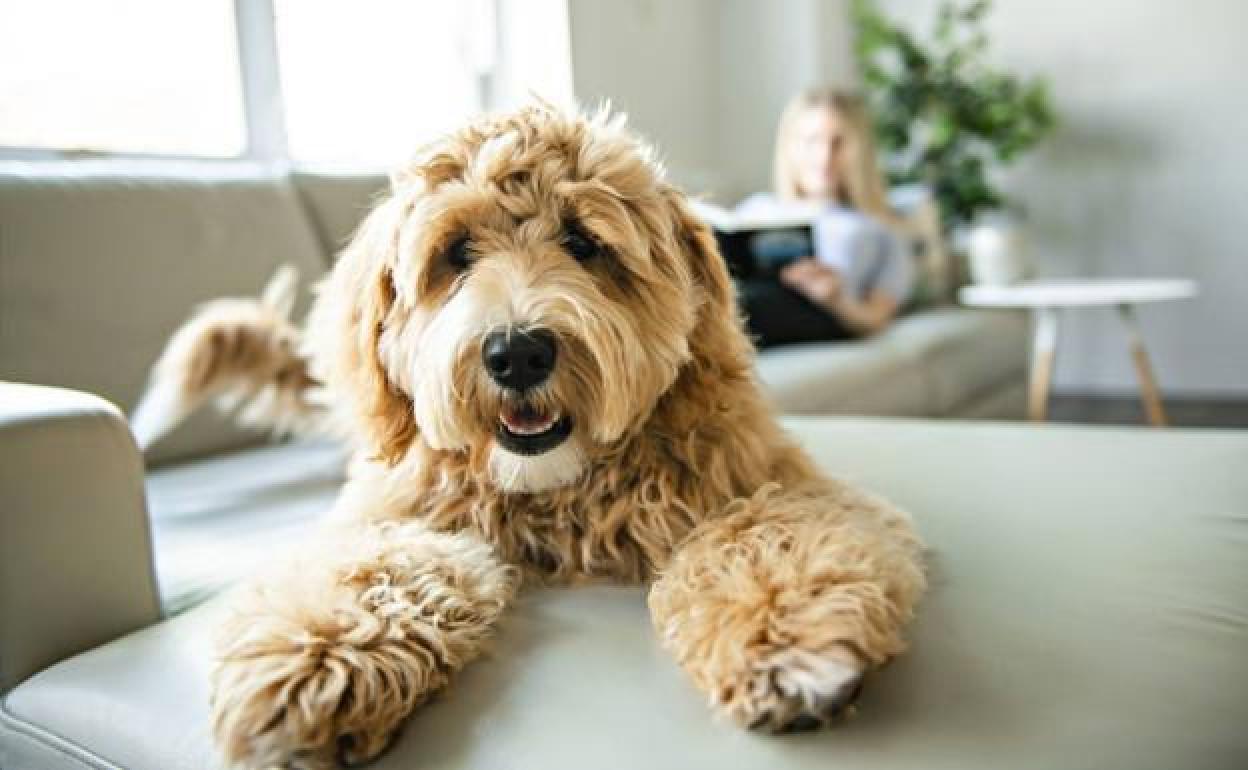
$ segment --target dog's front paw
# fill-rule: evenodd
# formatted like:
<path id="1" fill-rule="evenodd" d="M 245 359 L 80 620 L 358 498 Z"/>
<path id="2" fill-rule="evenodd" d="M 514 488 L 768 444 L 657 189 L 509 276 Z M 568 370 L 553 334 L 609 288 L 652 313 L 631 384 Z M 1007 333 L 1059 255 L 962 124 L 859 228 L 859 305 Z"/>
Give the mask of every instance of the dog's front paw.
<path id="1" fill-rule="evenodd" d="M 720 690 L 719 707 L 737 722 L 749 728 L 781 733 L 817 729 L 850 712 L 861 690 L 865 666 L 851 649 L 842 644 L 837 644 L 817 654 L 796 648 L 784 648 L 764 653 L 751 661 L 748 671 L 742 673 L 738 681 Z"/>
<path id="2" fill-rule="evenodd" d="M 337 647 L 309 639 L 306 644 L 262 651 L 247 658 L 223 660 L 216 671 L 212 699 L 212 717 L 215 736 L 224 757 L 232 766 L 248 768 L 282 767 L 315 770 L 365 762 L 379 755 L 392 739 L 402 719 L 412 710 L 421 693 L 434 689 L 436 683 L 412 674 L 424 669 L 437 678 L 436 669 L 409 658 L 397 649 L 360 650 Z"/>
<path id="3" fill-rule="evenodd" d="M 387 747 L 401 723 L 414 709 L 447 684 L 450 675 L 476 656 L 517 585 L 516 571 L 498 562 L 487 545 L 470 536 L 433 533 L 418 522 L 333 527 L 259 580 L 238 590 L 217 641 L 217 666 L 213 674 L 212 718 L 215 737 L 224 759 L 234 766 L 321 768 L 370 761 Z"/>

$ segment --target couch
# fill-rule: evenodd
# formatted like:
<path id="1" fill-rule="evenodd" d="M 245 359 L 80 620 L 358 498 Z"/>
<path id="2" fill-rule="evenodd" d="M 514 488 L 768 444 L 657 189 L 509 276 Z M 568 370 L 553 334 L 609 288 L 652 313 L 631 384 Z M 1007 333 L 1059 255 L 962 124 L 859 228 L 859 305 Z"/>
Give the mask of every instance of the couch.
<path id="1" fill-rule="evenodd" d="M 717 768 L 827 768 L 965 770 L 1084 768 L 1103 770 L 1233 770 L 1248 759 L 1248 534 L 1248 432 L 1111 428 L 895 418 L 793 417 L 786 425 L 823 468 L 881 492 L 913 512 L 929 546 L 930 591 L 913 629 L 913 650 L 871 677 L 855 718 L 829 731 L 781 737 L 748 733 L 713 720 L 702 698 L 653 639 L 639 586 L 531 591 L 505 619 L 492 655 L 469 666 L 449 691 L 419 711 L 375 768 Z M 0 384 L 0 708 L 0 769 L 198 770 L 218 766 L 208 735 L 207 705 L 211 639 L 224 603 L 217 597 L 165 620 L 150 552 L 142 463 L 120 411 L 99 397 L 62 389 Z"/>
<path id="2" fill-rule="evenodd" d="M 0 410 L 5 417 L 6 483 L 0 490 L 4 516 L 1 544 L 0 689 L 8 690 L 39 670 L 119 635 L 196 607 L 306 534 L 316 516 L 327 509 L 343 479 L 343 448 L 328 442 L 272 442 L 211 413 L 200 414 L 138 458 L 116 415 L 132 408 L 162 343 L 195 304 L 219 296 L 253 294 L 280 264 L 294 264 L 308 283 L 324 272 L 385 182 L 378 177 L 289 172 L 242 163 L 160 165 L 147 172 L 120 175 L 107 161 L 75 164 L 11 163 L 0 170 L 0 380 L 58 386 L 65 389 L 2 386 Z M 762 354 L 758 369 L 779 410 L 794 414 L 858 414 L 927 417 L 1018 417 L 1022 413 L 1027 321 L 1019 315 L 932 305 L 911 311 L 886 333 L 862 342 L 795 346 Z"/>
<path id="3" fill-rule="evenodd" d="M 0 380 L 54 385 L 94 393 L 129 412 L 164 341 L 196 304 L 217 297 L 255 294 L 280 264 L 294 264 L 307 284 L 324 272 L 386 182 L 382 177 L 281 171 L 244 163 L 160 164 L 155 171 L 123 176 L 105 161 L 76 164 L 11 163 L 0 170 Z M 265 559 L 272 545 L 297 539 L 313 516 L 326 509 L 342 479 L 343 456 L 338 446 L 322 443 L 272 444 L 216 415 L 203 412 L 152 448 L 144 456 L 161 603 L 171 613 L 197 603 Z M 861 342 L 809 344 L 767 351 L 759 359 L 759 373 L 780 410 L 792 414 L 856 414 L 924 417 L 1019 418 L 1023 413 L 1028 321 L 1022 314 L 931 305 L 910 312 L 885 333 Z"/>

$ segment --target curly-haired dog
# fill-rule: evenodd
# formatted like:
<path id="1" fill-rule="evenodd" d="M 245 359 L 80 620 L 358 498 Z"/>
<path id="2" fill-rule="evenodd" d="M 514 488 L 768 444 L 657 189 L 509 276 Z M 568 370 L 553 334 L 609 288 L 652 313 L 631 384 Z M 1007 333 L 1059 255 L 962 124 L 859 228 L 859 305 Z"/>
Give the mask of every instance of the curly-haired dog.
<path id="1" fill-rule="evenodd" d="M 907 516 L 885 502 L 822 476 L 777 425 L 754 377 L 752 353 L 714 237 L 663 175 L 650 150 L 605 115 L 583 119 L 541 106 L 478 122 L 426 148 L 395 180 L 323 284 L 303 336 L 310 368 L 288 342 L 300 333 L 286 319 L 284 299 L 212 306 L 185 328 L 157 368 L 153 387 L 189 404 L 223 391 L 258 395 L 274 420 L 332 423 L 353 438 L 357 452 L 326 541 L 248 588 L 223 633 L 213 684 L 213 727 L 227 759 L 249 765 L 367 760 L 382 751 L 404 719 L 478 653 L 523 579 L 653 581 L 649 602 L 657 634 L 715 708 L 745 726 L 777 731 L 815 727 L 841 711 L 857 692 L 863 673 L 903 650 L 903 630 L 924 587 L 919 544 Z M 304 397 L 314 385 L 324 398 Z"/>

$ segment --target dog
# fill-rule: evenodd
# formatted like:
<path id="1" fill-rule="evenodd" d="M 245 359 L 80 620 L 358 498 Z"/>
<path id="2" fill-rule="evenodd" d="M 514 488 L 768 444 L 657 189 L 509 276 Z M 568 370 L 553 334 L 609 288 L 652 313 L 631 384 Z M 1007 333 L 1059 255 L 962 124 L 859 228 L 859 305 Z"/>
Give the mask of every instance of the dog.
<path id="1" fill-rule="evenodd" d="M 605 110 L 587 117 L 536 104 L 511 114 L 483 118 L 423 148 L 393 181 L 322 284 L 303 328 L 289 319 L 294 280 L 282 273 L 259 300 L 222 300 L 205 307 L 176 334 L 156 366 L 139 422 L 146 440 L 206 400 L 228 398 L 255 419 L 297 431 L 332 431 L 350 440 L 354 458 L 323 538 L 240 590 L 221 631 L 212 683 L 213 734 L 225 759 L 238 766 L 327 766 L 367 761 L 382 752 L 404 720 L 478 654 L 523 583 L 650 582 L 648 603 L 657 636 L 716 711 L 746 727 L 779 732 L 820 727 L 847 710 L 867 672 L 904 651 L 904 631 L 925 588 L 921 543 L 908 515 L 876 496 L 824 476 L 778 425 L 755 377 L 753 348 L 713 235 L 666 176 L 653 150 Z"/>

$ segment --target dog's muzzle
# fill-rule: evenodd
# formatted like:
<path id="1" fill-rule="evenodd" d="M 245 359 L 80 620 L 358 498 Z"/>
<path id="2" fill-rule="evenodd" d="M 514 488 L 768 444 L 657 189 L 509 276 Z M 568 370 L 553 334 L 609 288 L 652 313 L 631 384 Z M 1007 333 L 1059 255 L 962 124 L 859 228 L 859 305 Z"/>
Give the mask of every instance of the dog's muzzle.
<path id="1" fill-rule="evenodd" d="M 537 455 L 555 448 L 568 438 L 572 429 L 571 416 L 541 410 L 525 399 L 525 393 L 543 384 L 553 372 L 557 356 L 556 338 L 549 332 L 541 329 L 520 330 L 508 329 L 489 334 L 482 344 L 483 363 L 492 380 L 516 398 L 507 401 L 501 410 L 494 435 L 502 447 L 516 454 Z"/>

